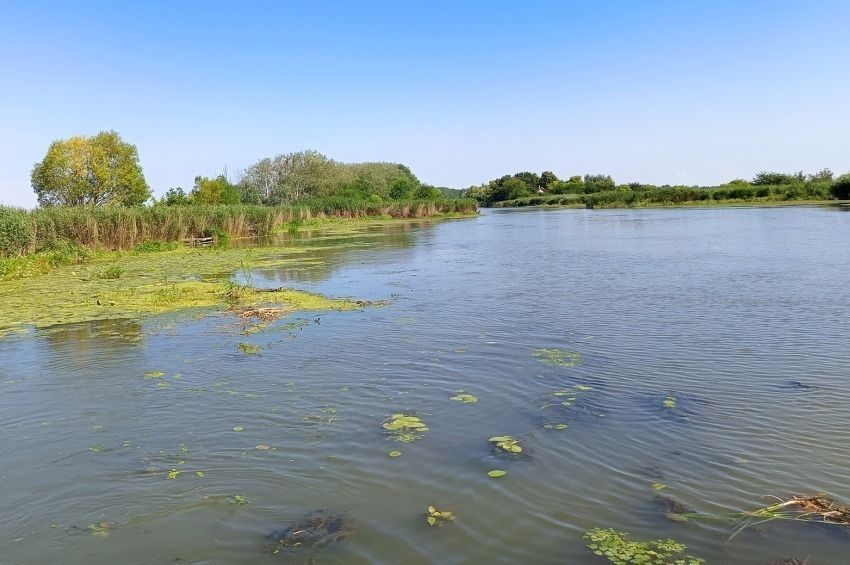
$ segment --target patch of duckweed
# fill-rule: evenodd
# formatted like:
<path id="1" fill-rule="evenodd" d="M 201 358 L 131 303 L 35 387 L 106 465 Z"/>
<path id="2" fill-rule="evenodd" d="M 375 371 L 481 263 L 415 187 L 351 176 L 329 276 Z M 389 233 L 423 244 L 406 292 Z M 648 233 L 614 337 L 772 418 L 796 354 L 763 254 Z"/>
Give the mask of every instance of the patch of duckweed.
<path id="1" fill-rule="evenodd" d="M 662 402 L 662 406 L 666 409 L 671 410 L 675 408 L 677 403 L 676 398 L 672 394 L 668 394 Z"/>
<path id="2" fill-rule="evenodd" d="M 493 470 L 488 471 L 487 475 L 491 478 L 499 478 L 505 476 L 508 472 L 503 470 L 497 469 L 495 469 Z"/>
<path id="3" fill-rule="evenodd" d="M 706 562 L 703 559 L 685 554 L 687 547 L 683 544 L 672 539 L 660 539 L 649 541 L 633 541 L 629 539 L 629 534 L 611 529 L 593 528 L 584 534 L 584 538 L 590 542 L 586 547 L 593 553 L 617 565 L 636 564 L 669 565 L 699 565 Z"/>
<path id="4" fill-rule="evenodd" d="M 489 438 L 489 442 L 494 444 L 496 450 L 503 453 L 518 454 L 523 453 L 523 448 L 518 440 L 508 435 L 503 436 L 496 436 Z"/>
<path id="5" fill-rule="evenodd" d="M 470 403 L 478 403 L 478 398 L 464 390 L 457 390 L 454 396 L 450 397 L 450 400 L 469 404 Z"/>
<path id="6" fill-rule="evenodd" d="M 533 350 L 532 355 L 540 361 L 546 364 L 564 367 L 573 367 L 581 364 L 581 355 L 576 352 L 557 349 L 548 349 L 542 348 Z"/>
<path id="7" fill-rule="evenodd" d="M 382 427 L 389 439 L 405 443 L 409 443 L 422 438 L 429 429 L 425 423 L 418 417 L 412 414 L 398 413 L 393 415 L 382 423 Z"/>
<path id="8" fill-rule="evenodd" d="M 149 380 L 152 379 L 160 379 L 164 377 L 165 376 L 165 372 L 163 371 L 157 370 L 153 370 L 148 372 L 144 375 L 144 378 Z"/>
<path id="9" fill-rule="evenodd" d="M 178 478 L 183 472 L 176 469 L 171 469 L 167 474 L 167 479 L 169 480 L 173 480 Z"/>
<path id="10" fill-rule="evenodd" d="M 454 516 L 452 512 L 448 511 L 443 511 L 437 510 L 434 506 L 430 506 L 427 508 L 426 521 L 431 526 L 441 526 L 446 523 L 454 520 Z"/>
<path id="11" fill-rule="evenodd" d="M 243 342 L 242 342 L 237 345 L 238 349 L 243 353 L 247 355 L 256 355 L 260 354 L 261 348 L 258 346 Z"/>

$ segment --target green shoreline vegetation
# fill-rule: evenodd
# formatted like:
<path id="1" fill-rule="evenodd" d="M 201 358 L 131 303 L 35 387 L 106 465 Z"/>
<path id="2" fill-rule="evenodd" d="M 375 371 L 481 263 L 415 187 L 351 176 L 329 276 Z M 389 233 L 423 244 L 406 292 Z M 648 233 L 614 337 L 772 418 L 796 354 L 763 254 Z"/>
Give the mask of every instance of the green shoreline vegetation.
<path id="1" fill-rule="evenodd" d="M 475 198 L 483 207 L 559 206 L 581 208 L 613 208 L 646 207 L 809 204 L 850 200 L 850 173 L 837 177 L 827 168 L 813 174 L 795 173 L 760 172 L 751 181 L 736 179 L 722 185 L 709 187 L 693 186 L 657 186 L 634 182 L 619 185 L 608 175 L 596 175 L 574 176 L 564 182 L 549 170 L 540 174 L 524 172 L 504 176 L 479 186 L 469 188 L 462 193 L 464 197 Z"/>

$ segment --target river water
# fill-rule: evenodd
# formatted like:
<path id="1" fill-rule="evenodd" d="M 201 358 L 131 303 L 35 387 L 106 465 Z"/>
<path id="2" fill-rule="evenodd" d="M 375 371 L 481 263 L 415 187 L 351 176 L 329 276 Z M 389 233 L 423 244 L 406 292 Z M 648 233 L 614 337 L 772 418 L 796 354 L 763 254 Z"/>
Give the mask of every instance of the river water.
<path id="1" fill-rule="evenodd" d="M 303 236 L 283 244 L 322 246 L 314 265 L 251 272 L 254 285 L 291 287 L 388 303 L 359 311 L 293 315 L 247 336 L 229 313 L 89 323 L 0 340 L 0 563 L 122 563 L 606 563 L 588 552 L 581 534 L 595 526 L 627 531 L 636 539 L 676 538 L 709 563 L 758 564 L 794 557 L 815 564 L 850 563 L 850 533 L 839 527 L 786 521 L 761 524 L 731 537 L 730 521 L 673 521 L 665 517 L 672 499 L 704 515 L 734 512 L 769 505 L 769 497 L 824 492 L 850 505 L 850 214 L 831 207 L 730 209 L 486 211 L 474 219 L 376 226 L 345 237 Z M 294 525 L 319 508 L 344 520 L 338 539 L 320 549 L 304 545 L 271 554 L 268 535 Z M 386 438 L 380 423 L 398 412 L 414 414 L 429 426 L 422 438 L 405 444 Z M 511 434 L 525 449 L 520 456 L 495 455 L 488 437 Z M 455 513 L 453 523 L 431 528 L 424 520 L 428 505 Z M 475 404 L 449 400 L 461 388 L 479 399 Z M 243 341 L 261 348 L 255 356 L 237 349 Z M 508 472 L 501 478 L 487 477 L 494 468 Z"/>

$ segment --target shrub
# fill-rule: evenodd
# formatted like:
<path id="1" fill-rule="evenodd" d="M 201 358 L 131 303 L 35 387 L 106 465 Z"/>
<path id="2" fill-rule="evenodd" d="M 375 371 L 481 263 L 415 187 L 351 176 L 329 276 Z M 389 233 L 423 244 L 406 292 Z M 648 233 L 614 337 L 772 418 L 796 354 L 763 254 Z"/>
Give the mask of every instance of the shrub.
<path id="1" fill-rule="evenodd" d="M 831 192 L 834 197 L 838 199 L 845 200 L 850 199 L 850 172 L 837 178 L 831 185 Z"/>

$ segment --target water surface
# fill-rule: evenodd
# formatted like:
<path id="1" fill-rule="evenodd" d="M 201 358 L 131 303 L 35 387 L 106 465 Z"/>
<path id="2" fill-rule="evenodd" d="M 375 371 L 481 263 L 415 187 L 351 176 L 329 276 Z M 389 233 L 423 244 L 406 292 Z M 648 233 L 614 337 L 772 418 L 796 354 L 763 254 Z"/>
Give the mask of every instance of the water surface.
<path id="1" fill-rule="evenodd" d="M 318 247 L 316 264 L 250 273 L 254 285 L 286 285 L 336 296 L 389 300 L 383 307 L 289 317 L 248 336 L 243 323 L 228 314 L 87 323 L 0 341 L 0 563 L 302 563 L 312 557 L 318 563 L 599 563 L 584 549 L 583 532 L 597 526 L 629 531 L 637 539 L 675 537 L 710 563 L 761 564 L 784 557 L 811 558 L 811 563 L 850 563 L 850 535 L 840 529 L 793 523 L 769 523 L 729 539 L 730 523 L 671 523 L 652 486 L 700 512 L 719 513 L 764 506 L 764 496 L 823 491 L 850 504 L 850 356 L 849 213 L 827 208 L 487 211 L 476 219 L 384 225 L 341 237 L 309 236 L 285 244 Z M 355 533 L 320 551 L 268 552 L 266 536 L 317 509 L 348 513 Z M 431 428 L 421 440 L 402 445 L 384 438 L 380 425 L 388 415 L 414 410 Z M 517 461 L 494 457 L 487 438 L 505 433 L 520 439 L 526 451 Z M 532 354 L 540 348 L 576 352 L 582 363 L 573 367 L 546 364 Z M 428 504 L 455 512 L 456 522 L 436 529 L 424 523 Z M 585 387 L 568 408 L 552 393 L 577 386 Z M 475 405 L 449 401 L 458 388 L 479 397 Z M 260 355 L 245 355 L 236 345 L 245 342 L 260 347 Z M 500 479 L 487 478 L 491 468 L 509 472 Z M 675 410 L 662 407 L 668 394 L 676 398 Z M 103 522 L 111 529 L 98 533 L 86 527 Z M 546 424 L 567 423 L 567 429 L 545 429 Z"/>

